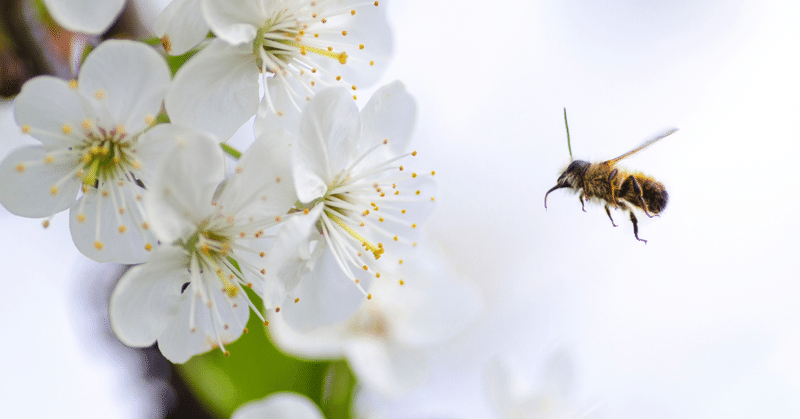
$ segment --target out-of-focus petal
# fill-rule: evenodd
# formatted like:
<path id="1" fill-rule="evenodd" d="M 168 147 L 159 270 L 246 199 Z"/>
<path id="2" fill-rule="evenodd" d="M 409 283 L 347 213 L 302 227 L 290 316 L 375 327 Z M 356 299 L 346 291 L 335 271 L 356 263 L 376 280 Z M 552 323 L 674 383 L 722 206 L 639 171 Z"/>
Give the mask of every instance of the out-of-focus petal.
<path id="1" fill-rule="evenodd" d="M 121 12 L 125 4 L 125 0 L 43 0 L 48 11 L 55 21 L 64 28 L 71 31 L 89 34 L 100 34 L 106 31 L 116 19 Z"/>
<path id="2" fill-rule="evenodd" d="M 324 419 L 324 416 L 316 404 L 305 396 L 297 393 L 281 392 L 274 393 L 263 399 L 250 402 L 239 407 L 233 414 L 230 419 Z"/>
<path id="3" fill-rule="evenodd" d="M 245 45 L 233 47 L 219 40 L 212 42 L 179 69 L 166 95 L 165 104 L 171 122 L 211 133 L 221 140 L 226 140 L 257 111 L 259 100 L 258 69 L 250 46 Z"/>
<path id="4" fill-rule="evenodd" d="M 369 387 L 387 396 L 399 395 L 420 384 L 428 374 L 428 361 L 422 350 L 395 344 L 390 345 L 378 340 L 370 339 L 358 339 L 350 342 L 346 345 L 345 350 L 348 362 L 359 380 Z"/>
<path id="5" fill-rule="evenodd" d="M 162 39 L 162 43 L 170 55 L 182 55 L 197 45 L 207 37 L 209 31 L 209 27 L 204 18 L 200 9 L 200 0 L 172 0 L 158 16 L 155 25 L 155 33 Z"/>

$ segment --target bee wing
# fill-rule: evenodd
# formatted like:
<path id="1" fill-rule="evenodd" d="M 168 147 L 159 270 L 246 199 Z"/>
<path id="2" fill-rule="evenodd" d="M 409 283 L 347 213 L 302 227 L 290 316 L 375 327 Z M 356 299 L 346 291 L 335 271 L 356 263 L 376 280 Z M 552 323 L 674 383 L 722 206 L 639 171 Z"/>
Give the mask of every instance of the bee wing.
<path id="1" fill-rule="evenodd" d="M 678 130 L 677 128 L 673 128 L 655 138 L 648 141 L 636 148 L 620 156 L 603 163 L 612 166 L 619 161 L 632 155 L 640 151 L 662 139 L 672 134 Z"/>

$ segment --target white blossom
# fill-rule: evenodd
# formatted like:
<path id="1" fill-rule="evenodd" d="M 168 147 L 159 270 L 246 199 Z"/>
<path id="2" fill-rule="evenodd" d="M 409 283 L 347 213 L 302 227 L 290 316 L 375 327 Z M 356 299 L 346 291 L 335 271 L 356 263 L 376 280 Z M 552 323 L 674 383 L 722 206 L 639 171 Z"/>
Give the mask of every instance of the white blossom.
<path id="1" fill-rule="evenodd" d="M 433 207 L 431 172 L 416 172 L 404 161 L 417 154 L 405 150 L 412 134 L 416 116 L 416 104 L 400 82 L 394 82 L 379 89 L 360 114 L 346 90 L 334 88 L 322 92 L 310 101 L 302 115 L 300 125 L 293 134 L 292 155 L 292 174 L 298 200 L 293 211 L 299 215 L 287 221 L 277 234 L 270 253 L 270 267 L 283 273 L 289 302 L 294 301 L 282 314 L 296 330 L 306 331 L 325 324 L 335 324 L 348 318 L 369 295 L 367 291 L 374 278 L 398 282 L 401 278 L 394 274 L 413 253 L 420 226 Z"/>
<path id="2" fill-rule="evenodd" d="M 321 87 L 337 85 L 353 90 L 374 82 L 385 68 L 392 51 L 392 45 L 382 5 L 378 2 L 365 2 L 349 0 L 246 0 L 234 3 L 226 0 L 199 0 L 205 22 L 217 38 L 207 45 L 178 71 L 165 101 L 167 112 L 173 122 L 195 127 L 214 134 L 221 139 L 227 139 L 249 118 L 256 113 L 260 97 L 259 78 L 265 83 L 268 92 L 278 88 L 288 91 L 290 100 L 295 103 L 305 100 Z M 186 11 L 185 24 L 172 26 L 185 28 L 184 33 L 200 33 L 201 25 L 195 17 L 196 11 Z M 168 9 L 171 23 L 179 21 L 174 10 Z M 267 94 L 267 105 L 274 110 L 271 97 Z M 194 34 L 186 44 L 199 41 Z"/>
<path id="3" fill-rule="evenodd" d="M 150 346 L 156 341 L 165 357 L 176 364 L 184 362 L 194 355 L 218 347 L 225 353 L 225 345 L 239 337 L 245 329 L 251 307 L 255 308 L 244 289 L 249 287 L 259 294 L 275 289 L 265 285 L 267 268 L 265 261 L 265 230 L 278 223 L 290 204 L 280 206 L 281 172 L 268 162 L 259 144 L 247 151 L 238 163 L 233 177 L 223 184 L 224 172 L 224 157 L 215 139 L 201 133 L 173 127 L 178 132 L 170 137 L 178 143 L 166 156 L 150 187 L 153 192 L 145 204 L 152 216 L 152 228 L 162 243 L 148 263 L 134 267 L 122 278 L 112 294 L 110 305 L 111 326 L 120 340 L 130 346 Z"/>
<path id="4" fill-rule="evenodd" d="M 272 338 L 281 349 L 296 356 L 314 359 L 330 359 L 345 358 L 357 377 L 359 384 L 386 397 L 400 396 L 424 382 L 429 372 L 428 351 L 436 345 L 440 344 L 462 332 L 474 321 L 480 309 L 480 301 L 475 291 L 470 287 L 447 266 L 443 258 L 417 258 L 403 271 L 404 279 L 393 283 L 382 278 L 374 281 L 371 290 L 373 298 L 363 303 L 357 312 L 345 321 L 334 325 L 320 327 L 305 333 L 296 332 L 276 315 L 271 317 L 269 329 Z M 437 253 L 432 249 L 425 249 L 426 254 Z"/>
<path id="5" fill-rule="evenodd" d="M 169 71 L 163 59 L 152 48 L 140 43 L 113 40 L 104 42 L 88 55 L 76 81 L 68 82 L 48 76 L 40 76 L 26 83 L 14 104 L 16 120 L 22 131 L 42 143 L 17 149 L 0 164 L 0 202 L 12 213 L 27 217 L 48 217 L 70 207 L 70 227 L 75 244 L 82 253 L 99 262 L 139 263 L 146 259 L 155 242 L 148 230 L 148 222 L 141 203 L 154 166 L 159 160 L 163 145 L 140 137 L 140 133 L 154 123 L 169 82 Z"/>

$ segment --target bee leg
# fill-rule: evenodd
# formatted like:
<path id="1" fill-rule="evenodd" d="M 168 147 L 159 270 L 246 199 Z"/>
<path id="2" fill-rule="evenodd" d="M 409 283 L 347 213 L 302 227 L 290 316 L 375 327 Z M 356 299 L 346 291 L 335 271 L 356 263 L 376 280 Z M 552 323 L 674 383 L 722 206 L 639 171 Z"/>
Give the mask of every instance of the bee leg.
<path id="1" fill-rule="evenodd" d="M 634 234 L 636 239 L 645 243 L 646 245 L 647 241 L 647 240 L 639 238 L 638 233 L 638 221 L 636 217 L 632 211 L 630 211 L 630 219 L 633 225 Z"/>
<path id="2" fill-rule="evenodd" d="M 650 218 L 654 217 L 648 210 L 647 205 L 643 197 L 643 193 L 641 187 L 639 183 L 634 176 L 629 176 L 629 178 L 625 180 L 631 179 L 635 194 L 638 198 L 638 200 L 641 205 L 641 207 L 646 215 Z"/>
<path id="3" fill-rule="evenodd" d="M 585 209 L 583 196 L 581 193 L 579 196 L 580 203 L 581 201 L 582 211 L 585 212 L 587 211 Z"/>
<path id="4" fill-rule="evenodd" d="M 618 173 L 618 169 L 614 169 L 609 173 L 607 181 L 609 182 L 609 186 L 611 197 L 611 202 L 614 202 L 615 209 L 618 209 L 618 206 L 616 202 L 616 196 L 612 180 L 616 177 Z"/>
<path id="5" fill-rule="evenodd" d="M 614 227 L 617 227 L 617 225 L 615 224 L 613 219 L 610 213 L 610 209 L 608 204 L 605 205 L 605 210 Z"/>

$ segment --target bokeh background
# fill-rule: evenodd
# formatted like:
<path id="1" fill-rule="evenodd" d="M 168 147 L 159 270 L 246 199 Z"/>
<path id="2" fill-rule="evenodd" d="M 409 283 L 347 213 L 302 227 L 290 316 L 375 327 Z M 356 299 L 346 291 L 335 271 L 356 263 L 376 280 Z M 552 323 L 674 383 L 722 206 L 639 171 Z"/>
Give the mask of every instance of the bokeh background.
<path id="1" fill-rule="evenodd" d="M 800 418 L 800 256 L 797 184 L 800 132 L 800 3 L 789 1 L 532 1 L 478 2 L 400 0 L 385 2 L 396 40 L 396 53 L 383 81 L 402 80 L 418 100 L 420 111 L 416 142 L 421 166 L 434 167 L 439 178 L 438 209 L 428 226 L 430 236 L 444 246 L 451 261 L 483 297 L 483 311 L 475 325 L 463 335 L 432 351 L 434 369 L 426 386 L 399 400 L 385 401 L 364 393 L 358 403 L 366 410 L 379 406 L 389 418 L 483 418 L 495 415 L 487 400 L 484 379 L 488 362 L 497 357 L 509 358 L 534 389 L 541 384 L 547 358 L 560 350 L 570 355 L 573 373 L 570 400 L 577 411 L 608 418 Z M 0 326 L 7 343 L 0 347 L 0 417 L 86 417 L 135 418 L 156 416 L 153 399 L 163 394 L 164 381 L 144 376 L 141 355 L 131 355 L 102 332 L 102 302 L 116 268 L 96 265 L 79 254 L 70 241 L 66 213 L 55 217 L 46 231 L 38 220 L 20 219 L 0 209 L 0 249 L 5 287 Z M 550 195 L 546 212 L 542 198 L 569 161 L 562 108 L 567 107 L 574 158 L 598 161 L 614 158 L 673 126 L 680 131 L 622 163 L 663 181 L 670 194 L 670 203 L 660 218 L 640 217 L 640 235 L 648 244 L 635 241 L 626 215 L 616 212 L 614 229 L 600 206 L 589 206 L 584 214 L 576 197 L 560 189 Z M 2 156 L 25 141 L 18 133 L 6 102 L 0 118 Z M 139 2 L 146 23 L 164 5 Z"/>

